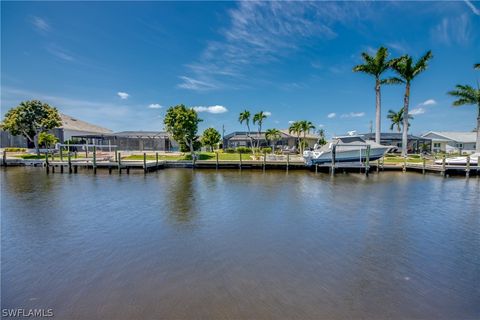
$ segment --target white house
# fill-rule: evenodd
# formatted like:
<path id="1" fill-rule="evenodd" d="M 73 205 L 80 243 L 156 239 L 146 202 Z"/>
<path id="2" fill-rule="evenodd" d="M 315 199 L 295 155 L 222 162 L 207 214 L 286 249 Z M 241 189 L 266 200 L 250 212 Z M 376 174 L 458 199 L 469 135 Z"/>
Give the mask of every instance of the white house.
<path id="1" fill-rule="evenodd" d="M 438 152 L 455 153 L 459 152 L 470 153 L 474 153 L 476 148 L 476 132 L 443 132 L 431 131 L 421 136 L 432 140 L 432 152 Z"/>

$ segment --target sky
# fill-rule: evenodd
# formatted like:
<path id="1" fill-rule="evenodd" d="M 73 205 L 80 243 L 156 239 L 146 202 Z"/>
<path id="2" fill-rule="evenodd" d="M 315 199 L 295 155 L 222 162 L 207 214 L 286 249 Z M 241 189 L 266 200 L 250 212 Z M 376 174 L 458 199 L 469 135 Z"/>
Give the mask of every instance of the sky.
<path id="1" fill-rule="evenodd" d="M 264 128 L 286 129 L 293 120 L 309 120 L 331 136 L 343 134 L 348 131 L 369 132 L 375 116 L 374 80 L 367 75 L 352 72 L 352 68 L 361 62 L 361 52 L 373 53 L 381 45 L 388 47 L 392 58 L 407 54 L 417 58 L 431 49 L 434 56 L 427 70 L 412 81 L 410 105 L 414 117 L 410 131 L 417 135 L 429 131 L 472 131 L 476 124 L 476 110 L 474 106 L 452 107 L 453 99 L 445 94 L 457 84 L 476 84 L 480 77 L 480 71 L 473 70 L 473 63 L 480 63 L 480 2 L 471 1 L 439 2 L 116 2 L 2 2 L 1 7 L 1 114 L 25 100 L 38 99 L 58 108 L 61 112 L 116 131 L 131 130 L 163 130 L 163 118 L 168 107 L 180 104 L 196 108 L 202 121 L 200 131 L 211 126 L 224 133 L 246 129 L 238 121 L 238 114 L 246 109 L 253 113 L 264 111 L 270 116 L 264 121 Z M 389 109 L 397 111 L 403 106 L 404 85 L 382 86 L 382 132 L 388 132 L 390 124 L 386 116 Z"/>

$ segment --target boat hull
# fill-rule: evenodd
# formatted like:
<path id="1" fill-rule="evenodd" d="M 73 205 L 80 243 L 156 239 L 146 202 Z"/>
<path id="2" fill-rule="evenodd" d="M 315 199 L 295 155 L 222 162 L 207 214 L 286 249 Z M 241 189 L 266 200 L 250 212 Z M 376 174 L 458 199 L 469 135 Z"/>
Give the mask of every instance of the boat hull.
<path id="1" fill-rule="evenodd" d="M 363 149 L 361 155 L 358 149 L 356 150 L 337 151 L 335 157 L 335 162 L 366 162 L 366 151 Z M 305 161 L 307 166 L 327 164 L 332 162 L 332 158 L 331 151 L 318 153 L 311 151 L 304 156 Z M 369 161 L 374 161 L 379 159 L 383 157 L 388 150 L 388 148 L 372 148 L 370 152 Z"/>

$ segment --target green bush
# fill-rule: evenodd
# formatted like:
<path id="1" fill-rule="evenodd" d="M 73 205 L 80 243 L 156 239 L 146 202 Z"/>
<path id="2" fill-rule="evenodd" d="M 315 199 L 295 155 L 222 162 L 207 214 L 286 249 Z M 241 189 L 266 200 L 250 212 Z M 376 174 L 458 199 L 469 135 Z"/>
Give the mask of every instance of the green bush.
<path id="1" fill-rule="evenodd" d="M 247 147 L 237 147 L 236 150 L 239 153 L 252 153 L 252 149 Z"/>
<path id="2" fill-rule="evenodd" d="M 24 152 L 27 150 L 24 148 L 5 148 L 5 151 L 8 152 Z"/>
<path id="3" fill-rule="evenodd" d="M 235 153 L 235 149 L 233 148 L 226 148 L 225 150 L 224 148 L 224 153 Z"/>
<path id="4" fill-rule="evenodd" d="M 272 152 L 272 148 L 270 147 L 262 147 L 260 151 L 262 153 L 270 153 Z"/>

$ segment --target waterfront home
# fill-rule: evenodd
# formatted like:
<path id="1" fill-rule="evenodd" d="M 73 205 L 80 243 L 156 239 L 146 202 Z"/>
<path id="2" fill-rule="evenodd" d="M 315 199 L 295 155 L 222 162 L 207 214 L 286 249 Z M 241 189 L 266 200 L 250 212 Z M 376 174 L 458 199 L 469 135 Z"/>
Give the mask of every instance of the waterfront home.
<path id="1" fill-rule="evenodd" d="M 244 131 L 236 131 L 224 136 L 223 140 L 223 144 L 224 148 L 251 147 L 252 138 L 255 146 L 260 139 L 260 147 L 271 147 L 271 141 L 267 141 L 265 137 L 265 132 L 257 133 L 259 132 L 251 132 L 249 136 L 248 133 Z M 280 139 L 274 143 L 276 147 L 287 147 L 292 148 L 297 145 L 297 136 L 289 133 L 288 129 L 280 130 Z M 314 146 L 318 142 L 319 136 L 312 134 L 306 134 L 305 139 L 309 148 Z M 300 137 L 300 139 L 303 139 L 303 133 Z"/>
<path id="2" fill-rule="evenodd" d="M 102 145 L 116 145 L 118 150 L 137 151 L 145 151 L 149 150 L 154 151 L 174 151 L 178 150 L 178 145 L 167 132 L 161 131 L 124 131 L 120 132 L 103 134 L 91 134 L 77 135 L 72 138 L 82 143 Z"/>
<path id="3" fill-rule="evenodd" d="M 65 114 L 60 114 L 62 125 L 58 128 L 53 128 L 50 132 L 56 136 L 61 143 L 70 139 L 74 136 L 80 135 L 103 134 L 107 134 L 112 132 L 111 130 L 86 122 Z M 33 143 L 29 142 L 26 138 L 20 135 L 16 136 L 11 135 L 9 132 L 1 130 L 0 134 L 1 138 L 1 142 L 0 144 L 2 148 L 12 147 L 29 148 L 34 148 Z"/>
<path id="4" fill-rule="evenodd" d="M 476 148 L 476 132 L 464 132 L 442 131 L 431 131 L 421 136 L 432 140 L 432 144 L 431 151 L 434 152 L 459 153 L 459 152 L 466 153 L 474 153 Z"/>
<path id="5" fill-rule="evenodd" d="M 430 151 L 431 149 L 432 140 L 427 137 L 422 137 L 408 134 L 408 138 L 407 147 L 409 153 L 419 153 L 423 151 Z M 392 133 L 381 133 L 381 140 L 380 144 L 387 146 L 395 147 L 394 151 L 400 150 L 402 146 L 402 133 L 390 132 Z M 369 140 L 375 141 L 375 133 L 360 134 L 364 139 Z"/>

